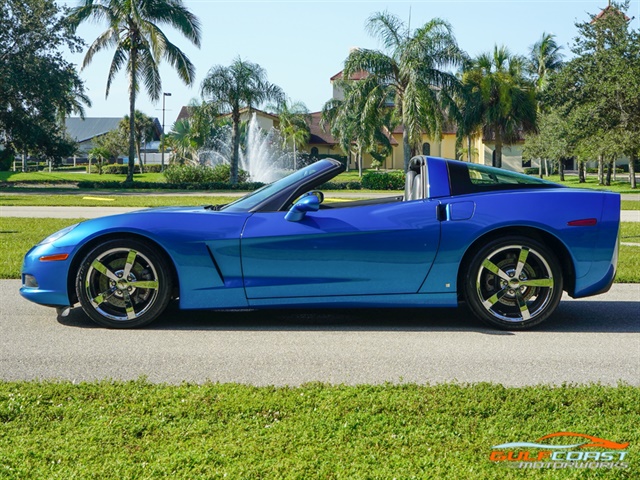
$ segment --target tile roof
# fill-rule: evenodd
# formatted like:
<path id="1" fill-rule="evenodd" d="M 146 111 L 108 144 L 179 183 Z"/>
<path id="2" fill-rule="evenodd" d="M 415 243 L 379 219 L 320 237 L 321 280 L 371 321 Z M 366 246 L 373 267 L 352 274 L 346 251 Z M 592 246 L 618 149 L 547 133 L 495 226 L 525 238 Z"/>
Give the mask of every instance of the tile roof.
<path id="1" fill-rule="evenodd" d="M 328 131 L 326 133 L 320 125 L 321 120 L 322 112 L 314 112 L 310 114 L 311 121 L 309 125 L 310 131 L 310 137 L 307 143 L 310 144 L 320 144 L 335 145 L 338 143 L 336 140 Z"/>
<path id="2" fill-rule="evenodd" d="M 364 71 L 359 71 L 361 72 L 355 72 L 355 73 L 351 75 L 350 80 L 362 80 L 362 79 L 367 77 L 368 76 L 368 72 Z M 341 71 L 331 77 L 330 81 L 338 80 L 343 78 L 343 71 Z"/>

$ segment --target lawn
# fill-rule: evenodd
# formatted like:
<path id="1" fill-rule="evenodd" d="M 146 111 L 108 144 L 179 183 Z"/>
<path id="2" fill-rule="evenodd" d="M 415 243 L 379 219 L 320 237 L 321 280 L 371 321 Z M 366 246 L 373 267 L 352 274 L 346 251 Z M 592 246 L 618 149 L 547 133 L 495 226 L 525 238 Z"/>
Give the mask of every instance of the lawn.
<path id="1" fill-rule="evenodd" d="M 212 204 L 226 204 L 238 199 L 238 196 L 178 195 L 160 195 L 150 191 L 148 195 L 121 195 L 99 194 L 87 192 L 79 193 L 77 191 L 72 194 L 32 195 L 10 195 L 0 194 L 0 206 L 82 206 L 140 207 L 173 206 L 194 206 Z"/>
<path id="2" fill-rule="evenodd" d="M 141 380 L 130 382 L 106 382 L 92 383 L 10 382 L 0 383 L 0 478 L 217 478 L 250 479 L 258 478 L 335 479 L 395 478 L 474 479 L 557 478 L 640 478 L 640 388 L 624 385 L 613 387 L 599 385 L 508 388 L 494 384 L 421 386 L 415 385 L 365 385 L 355 386 L 312 384 L 296 387 L 256 387 L 233 384 L 157 385 Z M 493 446 L 508 442 L 533 441 L 548 434 L 567 431 L 591 435 L 620 443 L 630 442 L 626 450 L 627 468 L 538 470 L 532 475 L 489 460 Z M 564 442 L 579 443 L 580 439 L 563 437 Z"/>
<path id="3" fill-rule="evenodd" d="M 19 278 L 23 256 L 31 247 L 50 234 L 69 225 L 82 221 L 82 219 L 21 218 L 7 217 L 0 217 L 0 278 Z M 640 283 L 640 246 L 621 246 L 616 282 L 623 283 Z M 621 222 L 621 242 L 640 243 L 640 223 L 634 222 Z"/>
<path id="4" fill-rule="evenodd" d="M 50 173 L 45 171 L 35 172 L 15 172 L 5 171 L 0 173 L 0 182 L 20 183 L 21 182 L 55 182 L 59 183 L 66 182 L 72 183 L 80 181 L 111 181 L 124 182 L 126 175 L 110 174 L 88 174 L 80 172 L 54 171 Z M 144 174 L 134 174 L 134 181 L 155 182 L 160 182 L 164 183 L 166 179 L 162 173 L 144 173 Z"/>

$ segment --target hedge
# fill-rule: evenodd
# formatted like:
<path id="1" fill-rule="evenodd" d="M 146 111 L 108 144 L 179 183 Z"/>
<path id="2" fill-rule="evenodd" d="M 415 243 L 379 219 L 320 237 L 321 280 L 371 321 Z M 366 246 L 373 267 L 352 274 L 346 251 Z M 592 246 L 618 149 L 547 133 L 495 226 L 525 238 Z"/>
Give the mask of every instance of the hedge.
<path id="1" fill-rule="evenodd" d="M 132 183 L 125 183 L 117 181 L 81 181 L 77 183 L 79 189 L 124 189 L 122 188 L 169 190 L 234 190 L 253 191 L 265 185 L 259 182 L 244 182 L 233 185 L 227 182 L 189 183 L 171 183 L 149 182 L 136 181 Z"/>
<path id="2" fill-rule="evenodd" d="M 128 172 L 128 164 L 110 164 L 102 166 L 102 174 L 115 174 L 126 175 Z M 152 165 L 144 165 L 144 173 L 161 173 L 161 165 L 154 164 Z M 90 172 L 88 164 L 86 167 L 87 173 L 98 173 L 98 166 L 92 162 Z M 140 174 L 140 167 L 137 163 L 134 167 L 134 174 Z"/>
<path id="3" fill-rule="evenodd" d="M 405 177 L 403 172 L 368 172 L 363 175 L 361 183 L 363 189 L 380 190 L 403 190 L 405 185 Z"/>

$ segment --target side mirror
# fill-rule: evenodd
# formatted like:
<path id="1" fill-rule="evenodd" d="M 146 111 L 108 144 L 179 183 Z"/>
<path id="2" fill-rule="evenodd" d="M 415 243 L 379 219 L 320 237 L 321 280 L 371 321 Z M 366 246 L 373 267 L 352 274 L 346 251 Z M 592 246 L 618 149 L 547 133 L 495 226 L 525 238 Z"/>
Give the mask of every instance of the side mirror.
<path id="1" fill-rule="evenodd" d="M 307 212 L 318 211 L 320 205 L 320 201 L 318 197 L 314 195 L 308 195 L 299 199 L 290 209 L 285 216 L 285 220 L 293 222 L 297 222 L 303 219 Z"/>

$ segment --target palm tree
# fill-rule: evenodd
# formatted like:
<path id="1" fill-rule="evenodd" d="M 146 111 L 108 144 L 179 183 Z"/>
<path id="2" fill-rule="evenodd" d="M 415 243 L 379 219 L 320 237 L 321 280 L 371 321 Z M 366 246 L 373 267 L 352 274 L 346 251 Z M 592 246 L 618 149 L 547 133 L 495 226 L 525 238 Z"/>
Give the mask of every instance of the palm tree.
<path id="1" fill-rule="evenodd" d="M 172 150 L 172 160 L 181 164 L 186 163 L 196 165 L 198 162 L 198 151 L 200 147 L 196 138 L 195 131 L 192 125 L 193 121 L 189 118 L 185 118 L 175 122 L 166 138 L 166 145 Z"/>
<path id="2" fill-rule="evenodd" d="M 563 65 L 563 59 L 564 55 L 560 52 L 563 46 L 559 46 L 555 40 L 555 35 L 544 32 L 541 37 L 531 48 L 529 63 L 529 68 L 536 84 L 536 89 L 540 92 L 544 89 L 548 81 L 548 75 L 553 72 L 560 70 Z"/>
<path id="3" fill-rule="evenodd" d="M 310 115 L 309 111 L 304 103 L 299 101 L 293 102 L 286 99 L 283 102 L 268 109 L 279 117 L 279 130 L 283 140 L 283 149 L 290 143 L 293 145 L 294 166 L 294 170 L 297 169 L 297 147 L 306 145 L 310 137 L 310 131 L 309 127 L 310 119 Z"/>
<path id="4" fill-rule="evenodd" d="M 106 96 L 108 96 L 112 82 L 116 74 L 124 67 L 129 77 L 129 167 L 126 182 L 132 182 L 135 156 L 135 102 L 141 83 L 153 101 L 158 101 L 162 88 L 158 62 L 163 58 L 174 68 L 185 84 L 190 85 L 194 82 L 195 68 L 187 57 L 177 46 L 170 42 L 158 25 L 164 24 L 175 28 L 196 46 L 200 47 L 200 22 L 184 5 L 181 0 L 83 0 L 81 5 L 70 12 L 70 20 L 74 28 L 86 20 L 107 21 L 109 27 L 90 45 L 83 62 L 83 69 L 90 63 L 96 53 L 108 48 L 115 48 L 107 79 Z"/>
<path id="5" fill-rule="evenodd" d="M 486 137 L 495 139 L 495 153 L 494 166 L 502 167 L 502 149 L 504 144 L 508 145 L 520 138 L 521 133 L 535 130 L 537 113 L 537 107 L 533 85 L 524 76 L 525 61 L 523 57 L 511 55 L 506 47 L 495 46 L 493 52 L 482 54 L 472 61 L 467 70 L 463 74 L 463 81 L 470 92 L 478 97 L 479 106 L 476 110 L 475 114 L 483 126 L 483 132 Z"/>
<path id="6" fill-rule="evenodd" d="M 360 178 L 362 177 L 363 155 L 366 151 L 377 159 L 386 157 L 391 151 L 389 136 L 383 133 L 393 130 L 394 124 L 394 111 L 385 101 L 384 89 L 380 89 L 374 77 L 371 76 L 357 82 L 341 81 L 339 85 L 344 93 L 344 100 L 333 99 L 324 104 L 321 122 L 323 126 L 330 125 L 330 132 L 337 140 L 344 153 L 348 155 L 355 153 Z"/>
<path id="7" fill-rule="evenodd" d="M 134 116 L 134 132 L 135 150 L 139 161 L 140 173 L 144 173 L 143 161 L 141 153 L 142 145 L 151 140 L 152 140 L 155 127 L 155 124 L 153 119 L 140 111 L 136 110 Z M 123 131 L 125 136 L 130 138 L 130 131 L 129 131 L 131 124 L 129 115 L 125 115 L 118 127 Z"/>
<path id="8" fill-rule="evenodd" d="M 381 41 L 386 52 L 366 49 L 358 49 L 351 52 L 345 63 L 343 76 L 347 81 L 355 74 L 363 72 L 374 81 L 382 92 L 372 90 L 372 94 L 385 97 L 394 107 L 403 127 L 404 164 L 406 171 L 411 155 L 411 148 L 420 144 L 422 132 L 439 139 L 448 115 L 454 115 L 456 110 L 453 96 L 459 89 L 459 80 L 445 69 L 460 65 L 462 58 L 450 25 L 445 21 L 436 17 L 412 33 L 399 18 L 387 12 L 374 13 L 368 20 L 366 27 L 369 33 Z"/>
<path id="9" fill-rule="evenodd" d="M 232 138 L 231 175 L 230 182 L 237 185 L 238 179 L 239 150 L 240 140 L 240 118 L 241 110 L 245 108 L 250 109 L 268 101 L 279 102 L 283 101 L 284 95 L 281 89 L 276 85 L 268 82 L 266 72 L 260 65 L 244 61 L 238 56 L 229 67 L 218 65 L 211 68 L 201 86 L 202 96 L 210 101 L 220 113 L 230 113 L 232 124 Z"/>
<path id="10" fill-rule="evenodd" d="M 557 44 L 555 40 L 555 35 L 544 32 L 541 37 L 531 48 L 528 68 L 534 80 L 537 94 L 540 95 L 547 85 L 549 74 L 560 70 L 563 65 L 563 55 L 559 51 L 563 48 Z M 547 175 L 548 173 L 548 165 L 547 158 L 540 159 L 539 177 L 543 178 L 543 161 Z M 558 159 L 561 179 L 564 180 L 563 160 Z M 538 114 L 540 114 L 540 106 L 538 103 Z"/>

